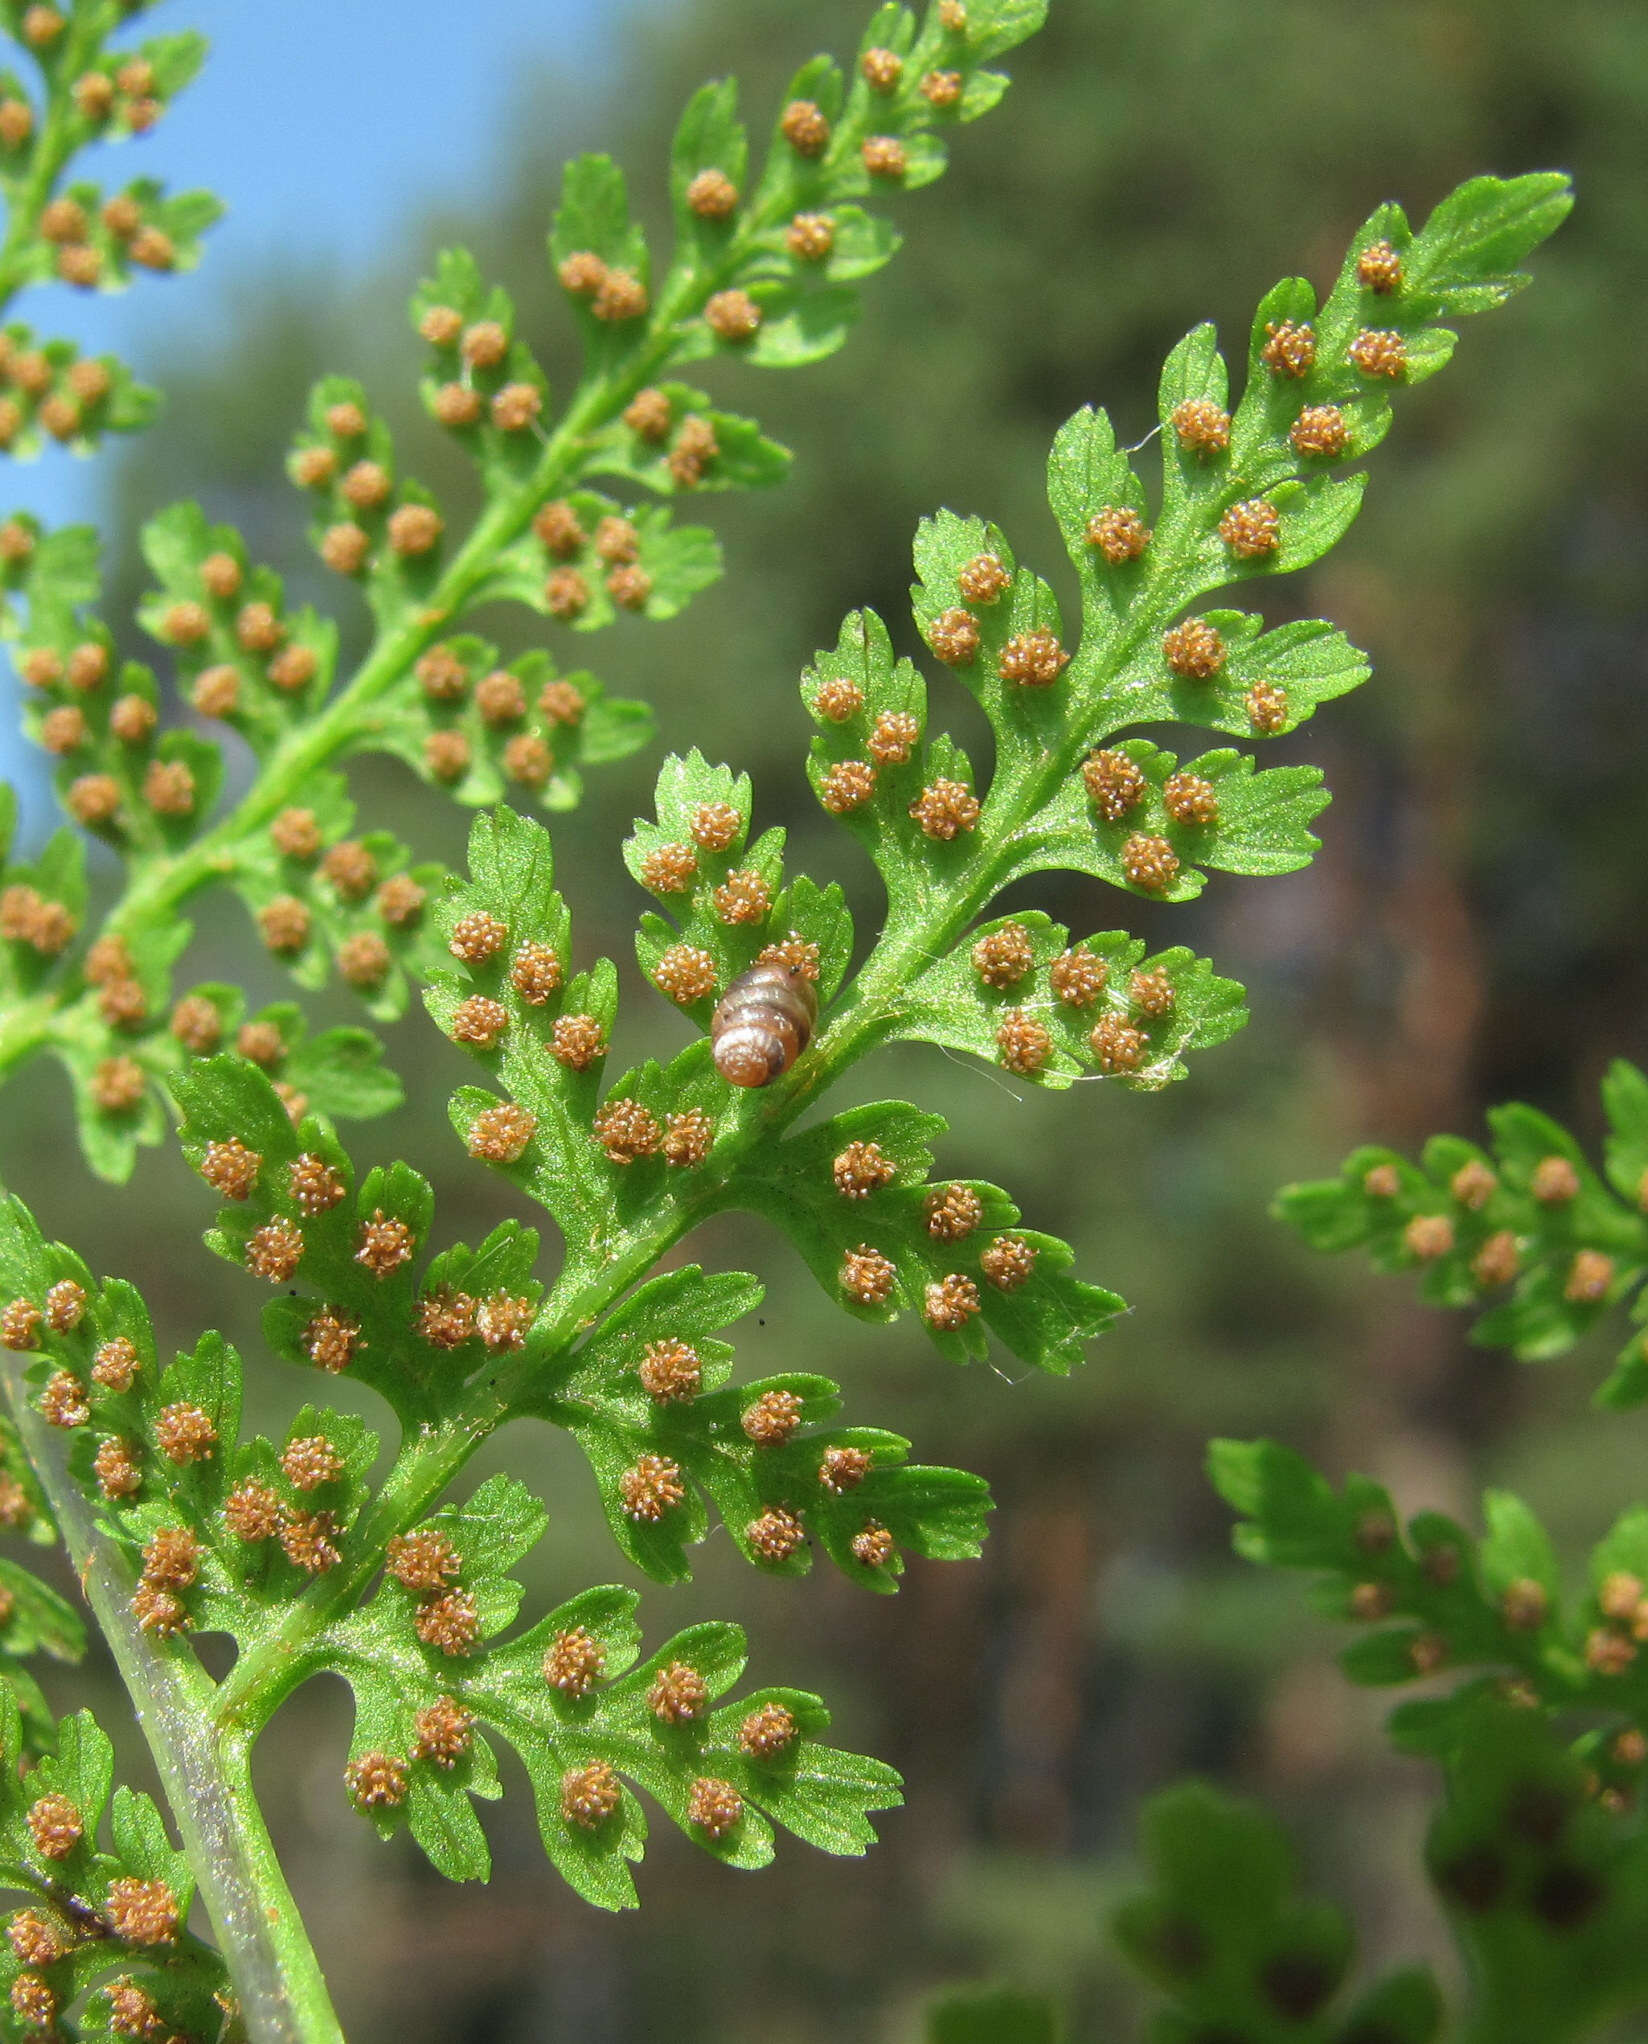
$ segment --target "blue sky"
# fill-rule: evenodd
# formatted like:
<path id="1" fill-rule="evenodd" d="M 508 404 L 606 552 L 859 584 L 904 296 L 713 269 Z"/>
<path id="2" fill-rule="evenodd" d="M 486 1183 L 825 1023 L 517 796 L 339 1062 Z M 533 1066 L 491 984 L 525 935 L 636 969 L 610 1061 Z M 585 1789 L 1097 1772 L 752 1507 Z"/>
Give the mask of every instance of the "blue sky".
<path id="1" fill-rule="evenodd" d="M 86 295 L 58 287 L 24 294 L 11 311 L 43 335 L 72 337 L 87 352 L 115 352 L 164 389 L 166 349 L 182 329 L 192 336 L 220 324 L 240 280 L 299 262 L 309 276 L 365 266 L 436 201 L 478 201 L 494 184 L 519 137 L 525 91 L 549 75 L 567 97 L 599 90 L 612 74 L 618 37 L 636 17 L 621 0 L 359 0 L 167 0 L 140 23 L 142 34 L 198 28 L 213 46 L 204 69 L 149 138 L 83 153 L 69 171 L 113 189 L 136 175 L 155 176 L 173 190 L 208 187 L 226 203 L 227 215 L 207 238 L 200 270 L 174 280 L 141 279 L 124 295 Z M 118 443 L 85 461 L 50 447 L 34 462 L 0 461 L 0 513 L 29 509 L 50 526 L 98 520 Z M 54 821 L 39 764 L 8 714 L 0 715 L 0 776 L 19 785 L 25 843 Z M 652 16 L 677 0 L 639 0 Z"/>
<path id="2" fill-rule="evenodd" d="M 112 350 L 137 361 L 150 379 L 164 382 L 164 345 L 179 322 L 210 327 L 239 275 L 274 272 L 300 249 L 320 268 L 361 264 L 434 199 L 472 200 L 487 190 L 517 129 L 524 81 L 554 70 L 576 91 L 598 86 L 610 72 L 616 40 L 631 12 L 613 0 L 353 0 L 169 0 L 144 19 L 144 33 L 198 27 L 213 43 L 206 68 L 149 139 L 82 157 L 74 172 L 111 185 L 139 173 L 161 177 L 173 190 L 207 186 L 225 199 L 229 214 L 209 238 L 200 272 L 166 285 L 144 280 L 122 297 L 88 298 L 63 290 L 26 296 L 15 313 L 44 333 L 69 335 L 89 350 Z M 96 517 L 107 453 L 86 464 L 52 450 L 34 464 L 6 464 L 5 507 L 26 506 L 51 523 Z M 672 0 L 644 0 L 649 13 Z"/>

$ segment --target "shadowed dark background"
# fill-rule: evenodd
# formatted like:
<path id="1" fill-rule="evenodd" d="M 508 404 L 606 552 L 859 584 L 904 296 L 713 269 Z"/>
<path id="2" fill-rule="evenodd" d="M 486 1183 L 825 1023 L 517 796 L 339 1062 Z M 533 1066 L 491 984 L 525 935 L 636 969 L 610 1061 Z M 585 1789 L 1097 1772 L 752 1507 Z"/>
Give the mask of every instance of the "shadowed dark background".
<path id="1" fill-rule="evenodd" d="M 352 2039 L 702 2044 L 906 2043 L 933 1982 L 998 1971 L 1064 1995 L 1079 2039 L 1137 2035 L 1140 2000 L 1102 1941 L 1102 1909 L 1127 1882 L 1139 1798 L 1190 1769 L 1268 1797 L 1296 1830 L 1314 1879 L 1355 1906 L 1373 1959 L 1441 1944 L 1415 1865 L 1432 1780 L 1381 1748 L 1382 1698 L 1350 1691 L 1298 1589 L 1242 1569 L 1200 1468 L 1209 1434 L 1268 1432 L 1390 1483 L 1401 1506 L 1472 1512 L 1483 1480 L 1521 1487 L 1573 1554 L 1639 1491 L 1644 1419 L 1601 1420 L 1585 1405 L 1596 1352 L 1539 1375 L 1467 1347 L 1462 1321 L 1415 1310 L 1400 1286 L 1310 1258 L 1265 1215 L 1279 1182 L 1324 1173 L 1362 1136 L 1409 1145 L 1513 1092 L 1596 1132 L 1595 1082 L 1610 1055 L 1644 1056 L 1642 684 L 1644 680 L 1648 14 L 1627 0 L 1375 0 L 1347 9 L 1319 0 L 1055 0 L 1050 28 L 1013 57 L 1010 100 L 958 142 L 946 181 L 895 206 L 910 236 L 841 358 L 790 378 L 712 369 L 705 380 L 797 451 L 793 480 L 774 497 L 704 500 L 728 547 L 728 576 L 669 627 L 633 623 L 580 645 L 611 686 L 657 703 L 664 747 L 695 743 L 755 775 L 758 821 L 791 827 L 794 866 L 847 883 L 861 929 L 878 907 L 865 867 L 805 794 L 798 672 L 853 605 L 876 606 L 910 652 L 908 544 L 916 519 L 939 504 L 989 516 L 1063 589 L 1041 473 L 1056 425 L 1088 399 L 1109 407 L 1125 440 L 1147 432 L 1161 355 L 1204 316 L 1238 344 L 1259 293 L 1295 270 L 1325 287 L 1358 220 L 1387 197 L 1416 217 L 1472 172 L 1572 169 L 1580 206 L 1509 309 L 1465 326 L 1454 366 L 1401 403 L 1359 524 L 1320 570 L 1270 593 L 1271 615 L 1331 615 L 1374 656 L 1375 680 L 1266 755 L 1322 762 L 1335 794 L 1315 867 L 1280 881 L 1219 879 L 1189 908 L 1122 902 L 1089 879 L 1037 883 L 1035 898 L 1079 931 L 1125 922 L 1155 942 L 1190 942 L 1250 987 L 1253 1025 L 1153 1099 L 1098 1086 L 1048 1096 L 935 1054 L 884 1056 L 858 1095 L 907 1092 L 952 1121 L 939 1168 L 995 1177 L 1136 1309 L 1066 1384 L 948 1368 L 910 1327 L 871 1331 L 834 1317 L 776 1234 L 728 1223 L 694 1252 L 767 1278 L 762 1324 L 736 1329 L 742 1369 L 829 1367 L 861 1415 L 911 1435 L 919 1456 L 985 1472 L 1000 1508 L 981 1564 L 912 1566 L 898 1599 L 870 1600 L 822 1570 L 801 1584 L 758 1581 L 718 1534 L 690 1587 L 644 1595 L 649 1641 L 700 1615 L 745 1622 L 756 1674 L 820 1688 L 844 1739 L 900 1766 L 910 1800 L 864 1863 L 825 1860 L 790 1842 L 759 1879 L 721 1869 L 657 1824 L 634 1917 L 604 1919 L 564 1892 L 541 1858 L 523 1774 L 506 1759 L 490 1890 L 451 1889 L 407 1847 L 384 1851 L 342 1798 L 348 1708 L 341 1688 L 304 1691 L 275 1724 L 261 1760 L 269 1808 Z M 194 494 L 362 640 L 361 619 L 308 556 L 281 456 L 310 380 L 325 369 L 361 375 L 400 431 L 402 459 L 457 511 L 473 494 L 462 465 L 418 413 L 405 296 L 436 248 L 461 239 L 513 290 L 558 392 L 576 370 L 541 250 L 562 157 L 610 146 L 655 220 L 673 114 L 701 78 L 735 71 L 758 130 L 801 57 L 857 46 L 861 0 L 688 0 L 609 17 L 599 65 L 521 28 L 519 114 L 488 113 L 496 188 L 436 217 L 411 216 L 365 258 L 306 267 L 300 243 L 173 328 L 140 366 L 169 393 L 165 420 L 117 466 L 109 538 L 114 617 L 142 588 L 134 532 L 155 507 Z M 190 1247 L 209 1202 L 173 1155 L 145 1154 L 131 1188 L 98 1187 L 60 1145 L 68 1094 L 56 1082 L 12 1090 L 0 1111 L 0 1172 L 102 1270 L 167 1273 L 150 1295 L 165 1340 L 219 1325 L 253 1357 L 253 1423 L 277 1424 L 307 1386 L 262 1355 L 248 1282 Z M 658 751 L 594 775 L 584 809 L 554 827 L 581 962 L 610 951 L 627 975 L 613 1068 L 681 1038 L 630 962 L 637 898 L 616 851 L 656 772 Z M 419 1014 L 388 1033 L 411 1105 L 347 1136 L 360 1162 L 406 1155 L 435 1180 L 442 1233 L 473 1240 L 513 1203 L 451 1140 L 443 1097 L 467 1070 Z M 535 1425 L 488 1450 L 547 1496 L 552 1531 L 528 1567 L 528 1613 L 590 1580 L 623 1580 L 578 1458 Z M 364 815 L 455 861 L 466 821 L 386 766 L 356 774 Z M 231 902 L 200 913 L 194 973 L 280 990 Z M 297 94 L 325 50 L 298 46 L 268 92 Z M 499 615 L 494 636 L 531 644 L 534 621 Z M 349 133 L 337 132 L 339 204 L 347 204 Z"/>

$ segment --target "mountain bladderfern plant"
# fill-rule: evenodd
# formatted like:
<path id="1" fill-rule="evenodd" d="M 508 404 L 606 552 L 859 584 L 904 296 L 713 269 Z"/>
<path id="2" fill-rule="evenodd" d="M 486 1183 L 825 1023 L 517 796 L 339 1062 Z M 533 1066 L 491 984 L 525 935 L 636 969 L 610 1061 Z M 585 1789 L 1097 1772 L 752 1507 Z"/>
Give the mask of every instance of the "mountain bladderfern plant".
<path id="1" fill-rule="evenodd" d="M 358 386 L 322 385 L 292 471 L 316 496 L 321 557 L 368 594 L 377 634 L 353 678 L 334 681 L 335 634 L 190 507 L 162 516 L 145 541 L 159 587 L 142 611 L 194 709 L 237 730 L 252 755 L 244 792 L 219 815 L 220 753 L 189 729 L 158 736 L 161 690 L 85 613 L 96 586 L 86 537 L 4 528 L 21 667 L 71 815 L 122 854 L 125 882 L 92 936 L 72 833 L 4 877 L 0 1065 L 50 1051 L 70 1066 L 93 1165 L 121 1176 L 176 1106 L 185 1153 L 223 1204 L 208 1243 L 278 1293 L 263 1321 L 276 1357 L 370 1385 L 397 1428 L 390 1454 L 361 1420 L 305 1403 L 278 1441 L 240 1436 L 241 1359 L 216 1333 L 162 1367 L 142 1296 L 46 1241 L 18 1199 L 0 1209 L 0 1349 L 10 1406 L 4 1518 L 65 1546 L 148 1736 L 183 1849 L 142 1799 L 118 1793 L 103 1846 L 109 1752 L 85 1718 L 56 1725 L 20 1657 L 79 1643 L 73 1610 L 8 1560 L 1 1668 L 12 1696 L 3 1873 L 25 1896 L 5 1960 L 17 2033 L 336 2038 L 338 2025 L 257 1806 L 250 1760 L 260 1730 L 298 1684 L 333 1672 L 354 1691 L 357 1725 L 338 1791 L 454 1878 L 485 1876 L 488 1850 L 470 1799 L 500 1793 L 492 1740 L 521 1755 L 550 1859 L 592 1901 L 627 1905 L 645 1832 L 637 1788 L 715 1857 L 760 1865 L 779 1824 L 829 1851 L 861 1852 L 899 1787 L 890 1769 L 824 1745 L 824 1705 L 792 1688 L 732 1694 L 745 1659 L 735 1626 L 696 1625 L 639 1662 L 633 1592 L 593 1588 L 519 1630 L 512 1567 L 542 1535 L 544 1509 L 510 1474 L 448 1498 L 477 1448 L 517 1417 L 562 1426 L 585 1453 L 617 1545 L 648 1576 L 678 1581 L 713 1512 L 758 1569 L 800 1575 L 816 1546 L 865 1589 L 892 1590 L 905 1558 L 976 1554 L 989 1499 L 975 1476 L 909 1464 L 899 1435 L 837 1422 L 838 1387 L 807 1371 L 736 1383 L 725 1331 L 761 1298 L 755 1277 L 665 1263 L 700 1222 L 735 1208 L 777 1220 L 837 1304 L 871 1322 L 911 1314 L 953 1362 L 1003 1349 L 1065 1373 L 1121 1307 L 990 1183 L 929 1180 L 937 1118 L 899 1101 L 826 1112 L 826 1089 L 883 1044 L 927 1040 L 1053 1087 L 1096 1076 L 1154 1089 L 1243 1022 L 1240 989 L 1186 952 L 989 911 L 1008 885 L 1045 870 L 1089 873 L 1146 899 L 1189 899 L 1210 870 L 1282 873 L 1309 860 L 1321 776 L 1225 747 L 1186 761 L 1128 730 L 1169 721 L 1254 739 L 1289 731 L 1368 670 L 1333 628 L 1189 608 L 1224 587 L 1308 565 L 1346 531 L 1363 488 L 1341 465 L 1383 438 L 1394 393 L 1446 362 L 1450 319 L 1498 303 L 1568 204 L 1560 177 L 1474 181 L 1413 234 L 1393 206 L 1367 223 L 1325 303 L 1294 279 L 1262 301 L 1236 405 L 1210 328 L 1168 358 L 1155 504 L 1100 412 L 1079 413 L 1054 445 L 1049 494 L 1082 593 L 1079 637 L 994 527 L 943 513 L 918 535 L 915 620 L 933 656 L 978 698 L 996 740 L 988 784 L 928 718 L 925 683 L 876 616 L 856 613 L 803 679 L 816 794 L 875 861 L 888 907 L 860 962 L 840 885 L 785 874 L 781 830 L 753 835 L 749 782 L 693 752 L 668 760 L 625 856 L 655 902 L 637 938 L 642 974 L 694 1027 L 686 1049 L 605 1083 L 619 970 L 578 963 L 544 827 L 504 806 L 478 819 L 460 879 L 353 825 L 338 762 L 377 749 L 478 803 L 510 783 L 565 808 L 585 766 L 642 742 L 647 718 L 534 652 L 508 665 L 453 629 L 476 603 L 512 596 L 577 629 L 629 608 L 668 616 L 717 569 L 709 537 L 584 488 L 603 473 L 659 494 L 775 479 L 783 457 L 669 373 L 718 348 L 781 365 L 829 350 L 893 236 L 855 198 L 937 175 L 944 127 L 1001 96 L 987 61 L 1035 28 L 1036 0 L 939 0 L 922 26 L 898 6 L 877 12 L 849 91 L 823 59 L 801 72 L 755 179 L 724 86 L 695 99 L 676 140 L 677 256 L 656 285 L 612 165 L 590 158 L 570 169 L 551 252 L 586 332 L 588 372 L 556 424 L 507 302 L 452 256 L 415 300 L 435 417 L 475 448 L 485 505 L 462 539 L 396 466 Z M 511 1220 L 476 1247 L 437 1247 L 429 1185 L 404 1163 L 357 1172 L 333 1124 L 395 1097 L 364 1030 L 303 1039 L 296 1004 L 246 1019 L 234 988 L 173 989 L 184 903 L 224 878 L 305 988 L 336 964 L 388 1016 L 415 979 L 436 1022 L 488 1079 L 451 1103 L 467 1152 L 555 1220 L 561 1255 L 541 1276 L 537 1234 Z M 731 1086 L 710 1055 L 717 999 L 763 965 L 819 1024 L 762 1085 Z M 181 1926 L 197 1885 L 228 1973 Z M 213 1681 L 192 1639 L 230 1634 L 234 1667 Z"/>

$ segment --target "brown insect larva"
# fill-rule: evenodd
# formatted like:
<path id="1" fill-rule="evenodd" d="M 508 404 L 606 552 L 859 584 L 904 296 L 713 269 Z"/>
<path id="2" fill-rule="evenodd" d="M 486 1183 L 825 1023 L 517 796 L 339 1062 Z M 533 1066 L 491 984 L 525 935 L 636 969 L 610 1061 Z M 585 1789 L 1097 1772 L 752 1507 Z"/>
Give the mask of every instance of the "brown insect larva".
<path id="1" fill-rule="evenodd" d="M 732 982 L 714 1010 L 710 1033 L 714 1062 L 721 1076 L 736 1086 L 764 1086 L 787 1070 L 808 1045 L 817 1013 L 817 996 L 813 983 L 802 974 L 778 962 L 757 965 Z"/>

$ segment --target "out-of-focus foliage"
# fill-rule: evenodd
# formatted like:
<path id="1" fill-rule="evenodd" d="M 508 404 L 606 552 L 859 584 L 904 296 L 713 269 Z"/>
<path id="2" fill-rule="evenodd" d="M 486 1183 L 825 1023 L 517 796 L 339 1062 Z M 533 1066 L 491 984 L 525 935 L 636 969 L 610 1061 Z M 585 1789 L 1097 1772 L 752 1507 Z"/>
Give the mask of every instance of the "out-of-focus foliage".
<path id="1" fill-rule="evenodd" d="M 1340 1179 L 1288 1187 L 1278 1196 L 1277 1211 L 1313 1248 L 1331 1252 L 1365 1246 L 1378 1269 L 1422 1272 L 1422 1296 L 1433 1305 L 1462 1306 L 1514 1284 L 1514 1291 L 1477 1319 L 1471 1338 L 1533 1362 L 1560 1355 L 1610 1311 L 1629 1302 L 1632 1322 L 1648 1320 L 1648 1303 L 1639 1291 L 1648 1249 L 1648 1078 L 1622 1058 L 1614 1063 L 1601 1090 L 1608 1129 L 1603 1172 L 1593 1170 L 1574 1136 L 1548 1116 L 1512 1103 L 1490 1111 L 1494 1158 L 1459 1137 L 1433 1136 L 1417 1165 L 1379 1146 L 1362 1146 L 1347 1160 Z M 1648 1400 L 1648 1340 L 1634 1332 L 1596 1397 L 1605 1407 L 1628 1408 Z"/>

